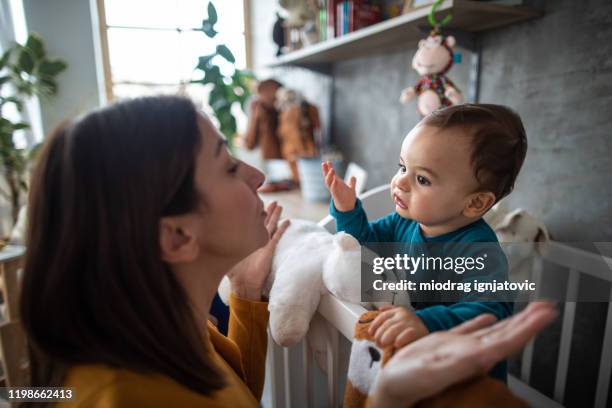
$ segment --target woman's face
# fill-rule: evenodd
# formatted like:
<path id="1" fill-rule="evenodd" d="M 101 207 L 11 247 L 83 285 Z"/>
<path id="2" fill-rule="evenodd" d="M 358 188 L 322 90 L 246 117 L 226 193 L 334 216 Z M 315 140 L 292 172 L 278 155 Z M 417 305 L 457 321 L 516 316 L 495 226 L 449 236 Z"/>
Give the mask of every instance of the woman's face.
<path id="1" fill-rule="evenodd" d="M 201 148 L 196 160 L 195 180 L 196 188 L 202 199 L 194 220 L 200 248 L 200 255 L 237 262 L 267 243 L 269 236 L 264 224 L 265 215 L 264 206 L 256 191 L 264 181 L 264 175 L 258 170 L 232 157 L 227 148 L 226 141 L 207 118 L 199 117 L 199 125 L 202 142 Z"/>

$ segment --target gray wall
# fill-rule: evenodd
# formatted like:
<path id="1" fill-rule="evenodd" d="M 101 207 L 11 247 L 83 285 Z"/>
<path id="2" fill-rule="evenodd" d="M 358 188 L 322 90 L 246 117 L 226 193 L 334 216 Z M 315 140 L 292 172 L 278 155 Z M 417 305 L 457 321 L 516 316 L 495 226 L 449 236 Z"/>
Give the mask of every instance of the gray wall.
<path id="1" fill-rule="evenodd" d="M 510 207 L 523 207 L 544 220 L 555 238 L 562 241 L 610 241 L 612 237 L 612 57 L 612 1 L 528 1 L 527 3 L 543 7 L 546 14 L 541 18 L 483 34 L 481 102 L 500 103 L 514 108 L 522 117 L 528 134 L 529 146 L 527 158 L 514 192 L 506 201 Z M 334 138 L 350 158 L 365 166 L 369 170 L 370 186 L 387 182 L 393 172 L 401 139 L 418 120 L 413 105 L 402 106 L 397 103 L 398 90 L 417 81 L 417 73 L 407 67 L 415 49 L 407 49 L 391 54 L 346 62 L 335 65 Z M 464 53 L 464 62 L 452 69 L 449 76 L 466 91 L 468 53 Z"/>
<path id="2" fill-rule="evenodd" d="M 484 33 L 480 38 L 483 44 L 480 101 L 509 105 L 522 116 L 529 138 L 528 155 L 514 192 L 505 201 L 509 207 L 522 207 L 544 220 L 558 241 L 612 241 L 612 142 L 612 31 L 612 2 L 605 0 L 580 1 L 564 0 L 527 0 L 526 5 L 543 8 L 545 15 L 538 19 Z M 369 173 L 368 188 L 388 182 L 393 174 L 402 138 L 419 120 L 413 104 L 401 105 L 397 99 L 402 88 L 414 84 L 419 75 L 409 66 L 415 48 L 401 49 L 390 53 L 334 64 L 332 78 L 295 68 L 276 70 L 262 69 L 265 64 L 273 59 L 275 49 L 271 43 L 271 27 L 274 21 L 275 2 L 271 0 L 252 1 L 254 24 L 254 60 L 259 72 L 266 76 L 273 74 L 291 86 L 302 90 L 321 106 L 334 143 L 341 147 L 347 158 L 365 167 Z M 464 62 L 452 68 L 450 76 L 467 95 L 469 52 L 461 49 Z M 327 109 L 331 92 L 333 86 L 332 110 Z"/>

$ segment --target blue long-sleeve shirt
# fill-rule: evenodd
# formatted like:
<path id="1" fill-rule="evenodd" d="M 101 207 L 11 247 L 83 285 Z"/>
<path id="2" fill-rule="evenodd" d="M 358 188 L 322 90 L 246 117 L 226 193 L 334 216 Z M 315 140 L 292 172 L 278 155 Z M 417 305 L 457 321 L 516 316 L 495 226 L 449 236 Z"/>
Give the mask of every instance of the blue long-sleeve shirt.
<path id="1" fill-rule="evenodd" d="M 362 244 L 379 242 L 428 244 L 433 243 L 494 243 L 495 252 L 489 255 L 488 266 L 478 277 L 473 274 L 465 274 L 464 278 L 468 281 L 476 277 L 490 281 L 494 280 L 501 282 L 508 280 L 507 261 L 494 232 L 484 220 L 480 219 L 470 224 L 448 233 L 433 237 L 425 237 L 422 233 L 418 222 L 403 218 L 398 213 L 393 213 L 369 223 L 360 200 L 356 201 L 355 209 L 347 212 L 341 212 L 336 209 L 332 200 L 330 206 L 330 214 L 335 218 L 338 231 L 343 231 L 352 235 Z M 430 332 L 449 329 L 484 313 L 494 314 L 499 320 L 509 317 L 513 311 L 513 306 L 512 302 L 492 301 L 480 301 L 472 300 L 483 295 L 472 292 L 466 294 L 460 301 L 454 303 L 432 302 L 412 302 L 417 314 Z M 491 371 L 490 375 L 505 382 L 507 374 L 506 362 L 501 362 Z M 472 248 L 474 252 L 462 255 L 474 257 L 478 256 L 477 250 L 483 250 L 476 245 L 472 247 L 463 246 L 467 249 Z M 492 244 L 487 244 L 489 249 Z"/>

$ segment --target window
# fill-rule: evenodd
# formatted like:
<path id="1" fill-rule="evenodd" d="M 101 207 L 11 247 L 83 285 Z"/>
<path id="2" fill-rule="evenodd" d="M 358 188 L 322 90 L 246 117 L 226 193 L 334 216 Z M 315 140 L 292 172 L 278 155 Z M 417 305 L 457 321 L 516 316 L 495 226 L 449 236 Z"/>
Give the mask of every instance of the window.
<path id="1" fill-rule="evenodd" d="M 218 43 L 224 43 L 231 49 L 236 58 L 236 67 L 242 69 L 246 68 L 246 50 L 243 0 L 219 0 L 213 1 L 218 13 L 218 22 L 215 27 L 219 34 L 211 40 L 199 30 L 206 15 L 207 0 L 99 0 L 100 15 L 107 70 L 107 93 L 110 99 L 119 99 L 159 93 L 181 93 L 189 95 L 197 102 L 207 101 L 208 89 L 200 84 L 188 84 L 191 79 L 199 79 L 200 71 L 194 71 L 199 56 L 213 52 Z"/>

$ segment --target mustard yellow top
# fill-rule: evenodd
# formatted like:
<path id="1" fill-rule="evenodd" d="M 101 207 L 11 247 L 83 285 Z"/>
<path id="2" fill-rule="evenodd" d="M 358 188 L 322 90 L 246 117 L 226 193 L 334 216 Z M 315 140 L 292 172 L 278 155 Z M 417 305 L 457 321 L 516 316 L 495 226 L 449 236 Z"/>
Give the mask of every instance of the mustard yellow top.
<path id="1" fill-rule="evenodd" d="M 118 369 L 99 364 L 74 366 L 69 370 L 64 386 L 74 388 L 75 400 L 57 404 L 61 408 L 89 407 L 93 408 L 176 407 L 259 407 L 264 383 L 267 342 L 268 302 L 258 302 L 241 299 L 231 294 L 229 328 L 227 337 L 221 334 L 212 323 L 208 323 L 208 333 L 204 339 L 206 348 L 225 374 L 227 386 L 209 396 L 199 394 L 161 374 L 144 374 L 125 369 Z"/>

